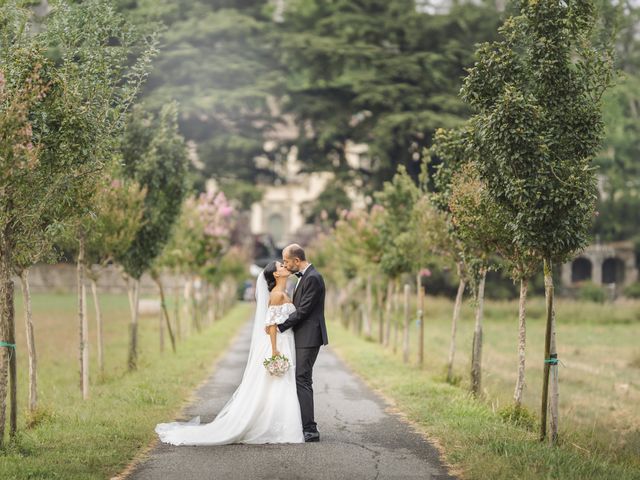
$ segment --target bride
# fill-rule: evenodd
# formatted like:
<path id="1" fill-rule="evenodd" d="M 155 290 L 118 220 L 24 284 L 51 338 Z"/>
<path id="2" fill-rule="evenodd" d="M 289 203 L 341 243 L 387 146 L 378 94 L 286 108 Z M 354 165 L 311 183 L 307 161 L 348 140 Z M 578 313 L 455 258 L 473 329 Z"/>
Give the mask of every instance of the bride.
<path id="1" fill-rule="evenodd" d="M 187 422 L 158 423 L 155 430 L 162 442 L 177 445 L 217 445 L 237 443 L 253 444 L 274 443 L 304 443 L 300 408 L 296 390 L 295 369 L 295 342 L 292 328 L 280 333 L 275 325 L 284 322 L 295 309 L 285 292 L 285 285 L 290 272 L 279 262 L 270 262 L 258 277 L 256 289 L 256 309 L 248 359 L 241 382 L 233 394 L 212 422 L 202 425 L 198 416 Z M 290 368 L 281 376 L 271 376 L 263 365 L 263 359 L 279 353 L 284 354 L 291 362 Z M 265 325 L 271 325 L 268 337 L 265 333 Z"/>

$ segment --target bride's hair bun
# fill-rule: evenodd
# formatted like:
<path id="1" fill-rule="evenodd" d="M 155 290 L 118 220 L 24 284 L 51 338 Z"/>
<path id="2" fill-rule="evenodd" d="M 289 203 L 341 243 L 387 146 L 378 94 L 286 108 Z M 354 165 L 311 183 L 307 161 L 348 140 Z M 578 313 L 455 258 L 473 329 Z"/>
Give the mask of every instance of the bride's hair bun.
<path id="1" fill-rule="evenodd" d="M 270 292 L 274 288 L 276 284 L 276 280 L 274 274 L 277 270 L 277 266 L 275 260 L 266 266 L 264 270 L 264 276 L 267 283 L 268 289 Z"/>

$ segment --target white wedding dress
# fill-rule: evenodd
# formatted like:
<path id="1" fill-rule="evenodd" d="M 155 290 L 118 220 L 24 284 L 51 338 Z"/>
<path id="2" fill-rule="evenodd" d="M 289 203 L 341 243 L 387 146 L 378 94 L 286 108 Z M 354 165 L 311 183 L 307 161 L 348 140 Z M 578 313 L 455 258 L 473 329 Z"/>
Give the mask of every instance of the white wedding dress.
<path id="1" fill-rule="evenodd" d="M 275 306 L 268 306 L 269 292 L 262 272 L 258 277 L 256 292 L 256 308 L 250 349 L 246 366 L 241 382 L 233 394 L 212 422 L 202 425 L 198 416 L 187 422 L 158 423 L 155 430 L 162 442 L 174 445 L 217 445 L 237 443 L 252 444 L 277 443 L 304 443 L 299 402 L 297 396 L 295 376 L 295 341 L 292 329 L 288 329 L 284 332 L 277 331 L 276 344 L 278 351 L 290 359 L 291 366 L 283 376 L 271 376 L 264 367 L 263 360 L 272 354 L 270 336 L 265 333 L 265 325 L 284 322 L 296 307 L 291 303 Z"/>

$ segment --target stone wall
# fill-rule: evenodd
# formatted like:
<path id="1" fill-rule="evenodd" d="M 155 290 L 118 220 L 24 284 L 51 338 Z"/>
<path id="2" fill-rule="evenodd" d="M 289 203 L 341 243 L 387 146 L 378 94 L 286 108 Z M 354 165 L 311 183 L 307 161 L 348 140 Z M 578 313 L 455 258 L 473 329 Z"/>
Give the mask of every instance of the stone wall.
<path id="1" fill-rule="evenodd" d="M 29 282 L 32 292 L 76 292 L 77 288 L 76 278 L 77 274 L 76 265 L 72 264 L 61 263 L 52 265 L 46 264 L 38 264 L 30 269 Z M 100 292 L 105 293 L 126 293 L 126 284 L 119 270 L 114 265 L 99 269 L 94 266 L 93 270 L 100 272 L 97 284 Z M 167 292 L 173 292 L 175 288 L 181 288 L 184 284 L 184 279 L 176 275 L 162 275 L 163 286 Z M 140 288 L 140 294 L 155 295 L 159 292 L 157 287 L 149 275 L 145 274 L 141 277 Z M 19 285 L 19 279 L 15 277 L 16 285 Z M 86 285 L 89 286 L 89 280 Z"/>

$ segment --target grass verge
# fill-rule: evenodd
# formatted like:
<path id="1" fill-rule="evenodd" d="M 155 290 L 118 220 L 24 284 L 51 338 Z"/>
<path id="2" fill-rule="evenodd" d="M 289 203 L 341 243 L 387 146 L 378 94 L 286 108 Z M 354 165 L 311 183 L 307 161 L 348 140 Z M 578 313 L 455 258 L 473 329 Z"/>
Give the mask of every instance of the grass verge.
<path id="1" fill-rule="evenodd" d="M 537 440 L 537 423 L 532 424 L 527 415 L 515 415 L 516 421 L 509 421 L 515 417 L 493 407 L 488 401 L 476 400 L 463 388 L 444 383 L 440 367 L 420 369 L 412 365 L 405 365 L 399 356 L 373 342 L 363 339 L 335 321 L 330 326 L 330 339 L 334 351 L 372 387 L 390 400 L 416 428 L 432 439 L 442 452 L 445 462 L 451 466 L 451 472 L 465 479 L 561 479 L 565 480 L 610 479 L 640 479 L 640 465 L 629 456 L 616 457 L 600 451 L 591 451 L 575 443 L 573 432 L 563 430 L 559 446 L 554 448 Z"/>
<path id="2" fill-rule="evenodd" d="M 4 451 L 0 452 L 0 479 L 108 479 L 120 471 L 157 436 L 153 429 L 156 423 L 175 417 L 189 393 L 208 373 L 212 364 L 227 347 L 239 329 L 249 318 L 253 307 L 249 304 L 237 304 L 224 318 L 181 340 L 177 345 L 177 353 L 173 355 L 166 337 L 164 354 L 158 350 L 157 316 L 141 318 L 139 329 L 140 346 L 137 372 L 126 373 L 128 309 L 125 296 L 103 296 L 105 324 L 105 376 L 98 376 L 96 369 L 96 346 L 91 343 L 90 398 L 83 402 L 78 384 L 76 323 L 74 319 L 74 297 L 70 295 L 37 295 L 34 299 L 36 342 L 39 347 L 39 409 L 34 419 L 25 416 L 27 373 L 26 345 L 19 311 L 16 319 L 17 332 L 19 411 L 18 434 L 13 442 L 6 442 Z M 27 421 L 34 422 L 34 426 L 26 429 Z M 91 329 L 91 341 L 96 341 Z"/>

